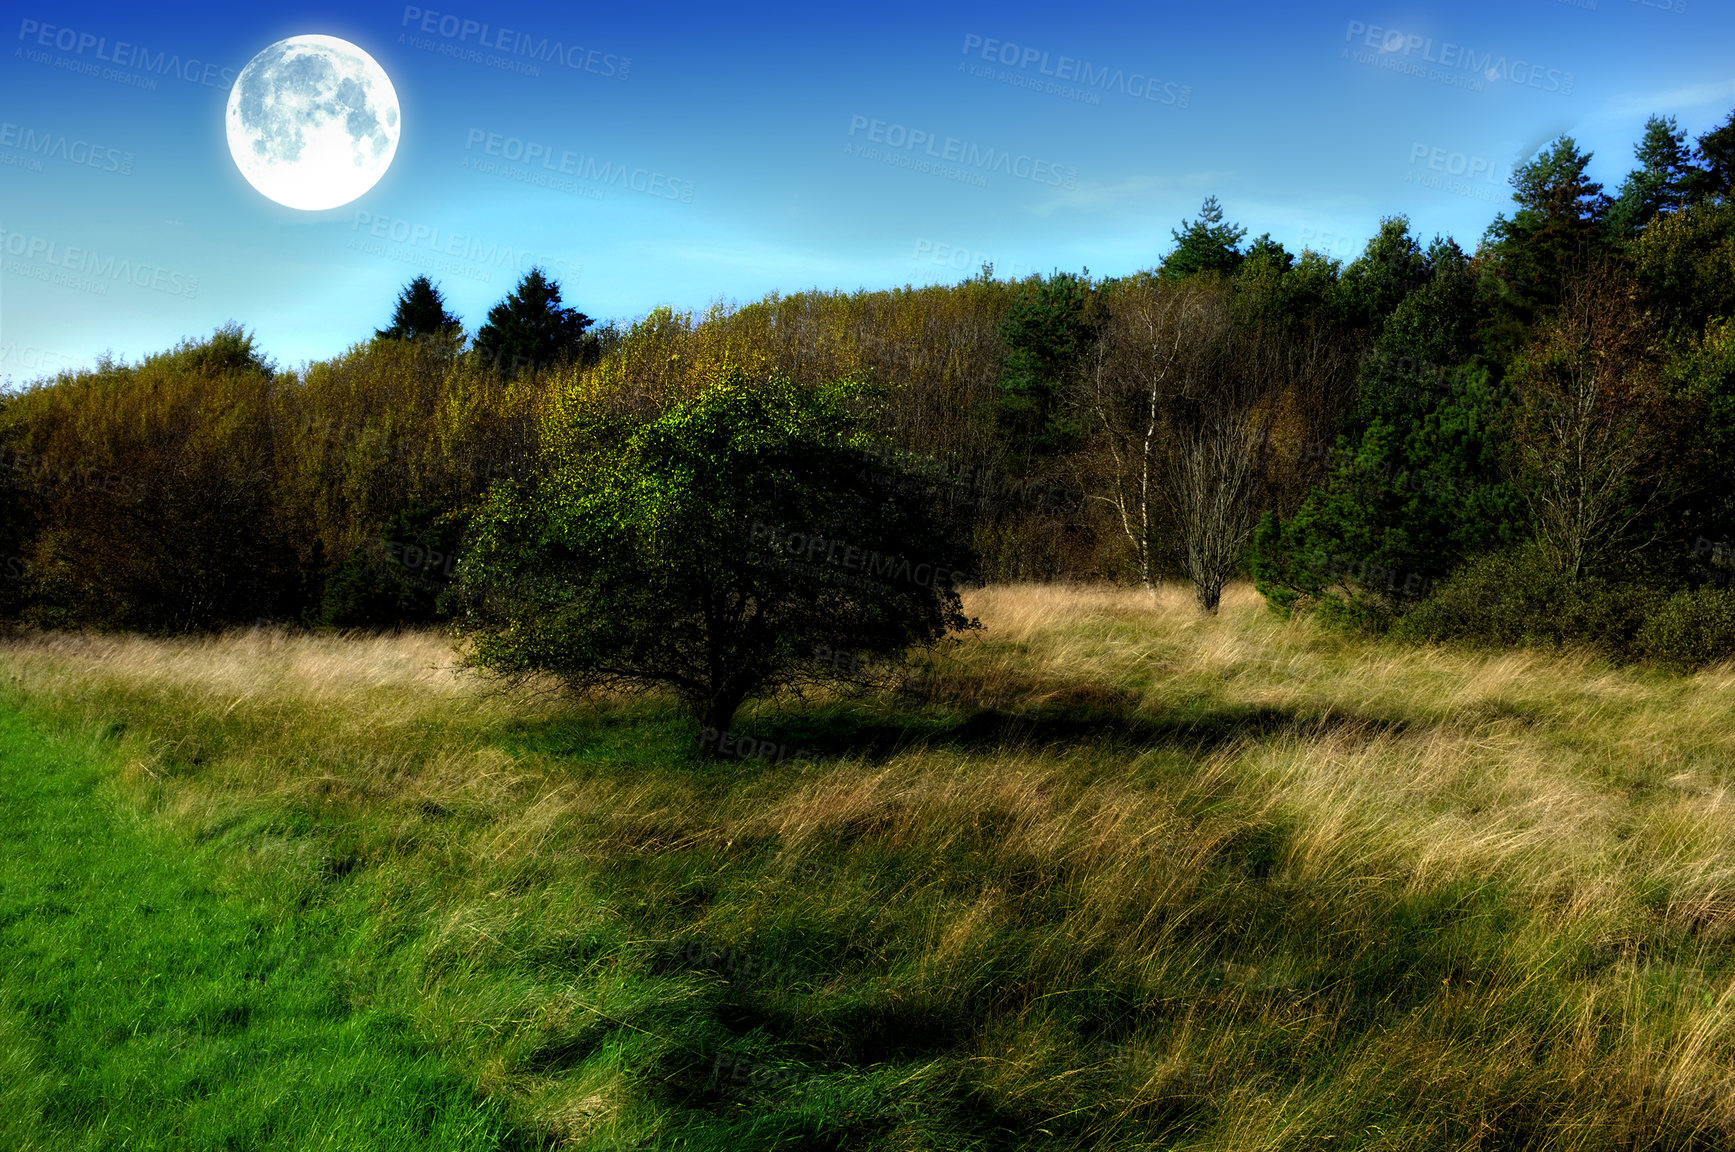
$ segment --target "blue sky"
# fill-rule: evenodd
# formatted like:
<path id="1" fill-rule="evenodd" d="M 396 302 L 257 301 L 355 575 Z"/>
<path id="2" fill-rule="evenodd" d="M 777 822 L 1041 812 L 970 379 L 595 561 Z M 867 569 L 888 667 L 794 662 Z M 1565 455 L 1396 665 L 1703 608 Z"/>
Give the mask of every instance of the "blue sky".
<path id="1" fill-rule="evenodd" d="M 1230 219 L 1288 244 L 1352 258 L 1385 215 L 1405 213 L 1424 239 L 1443 232 L 1470 248 L 1508 198 L 1511 164 L 1566 131 L 1595 154 L 1591 173 L 1614 189 L 1650 112 L 1672 114 L 1695 136 L 1735 110 L 1735 10 L 1701 0 L 1312 5 L 877 5 L 859 16 L 822 5 L 322 4 L 180 5 L 167 17 L 137 5 L 26 4 L 9 17 L 0 101 L 0 375 L 15 383 L 109 353 L 132 360 L 236 319 L 285 367 L 335 354 L 384 325 L 401 284 L 426 270 L 472 330 L 533 260 L 552 268 L 571 304 L 598 318 L 631 319 L 662 303 L 685 309 L 816 287 L 849 290 L 958 280 L 990 260 L 1001 276 L 1062 268 L 1114 275 L 1156 265 L 1172 245 L 1170 231 L 1215 193 Z M 269 43 L 308 32 L 343 37 L 370 53 L 393 80 L 404 126 L 392 167 L 368 193 L 340 208 L 303 213 L 264 198 L 236 170 L 223 131 L 231 79 Z M 127 273 L 59 276 L 70 249 Z"/>

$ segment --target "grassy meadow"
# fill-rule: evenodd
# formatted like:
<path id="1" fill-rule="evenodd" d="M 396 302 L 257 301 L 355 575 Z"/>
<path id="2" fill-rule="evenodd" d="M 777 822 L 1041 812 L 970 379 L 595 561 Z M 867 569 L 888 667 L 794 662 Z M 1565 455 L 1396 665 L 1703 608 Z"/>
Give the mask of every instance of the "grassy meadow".
<path id="1" fill-rule="evenodd" d="M 965 593 L 985 627 L 939 655 L 950 690 L 942 702 L 811 697 L 750 705 L 735 727 L 778 748 L 771 757 L 696 757 L 693 725 L 658 696 L 572 700 L 550 690 L 500 690 L 462 670 L 440 635 L 323 636 L 259 630 L 182 641 L 44 632 L 0 645 L 0 812 L 6 813 L 0 896 L 0 1139 L 19 1149 L 899 1149 L 1709 1149 L 1735 1145 L 1735 670 L 1683 676 L 1562 653 L 1411 648 L 1272 616 L 1250 587 L 1231 587 L 1218 617 L 1200 618 L 1189 590 L 1010 584 Z"/>

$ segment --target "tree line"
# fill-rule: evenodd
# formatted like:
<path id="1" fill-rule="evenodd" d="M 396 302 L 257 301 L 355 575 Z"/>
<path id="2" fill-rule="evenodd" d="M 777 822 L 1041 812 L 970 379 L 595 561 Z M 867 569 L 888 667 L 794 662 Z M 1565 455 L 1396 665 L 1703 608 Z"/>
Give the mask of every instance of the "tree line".
<path id="1" fill-rule="evenodd" d="M 1069 272 L 999 281 L 990 267 L 956 285 L 849 293 L 814 291 L 598 326 L 537 268 L 469 334 L 425 276 L 406 285 L 386 325 L 331 360 L 280 370 L 237 325 L 131 364 L 110 361 L 33 383 L 0 402 L 0 456 L 9 479 L 0 518 L 0 613 L 31 626 L 185 631 L 264 621 L 377 629 L 447 620 L 484 631 L 498 661 L 530 667 L 560 646 L 527 606 L 572 603 L 639 612 L 621 556 L 659 573 L 661 603 L 732 585 L 752 605 L 774 571 L 821 647 L 852 647 L 825 619 L 874 620 L 883 649 L 962 625 L 943 590 L 849 584 L 748 537 L 755 522 L 806 542 L 817 539 L 979 579 L 1187 580 L 1210 613 L 1229 579 L 1250 575 L 1271 605 L 1416 638 L 1590 643 L 1614 655 L 1695 664 L 1735 653 L 1735 333 L 1735 115 L 1692 142 L 1671 118 L 1649 121 L 1631 173 L 1611 196 L 1586 175 L 1591 157 L 1565 136 L 1514 172 L 1512 201 L 1468 253 L 1449 236 L 1424 242 L 1393 215 L 1351 262 L 1254 238 L 1210 197 L 1152 270 L 1110 279 Z M 715 468 L 721 459 L 787 482 L 760 489 Z M 789 641 L 773 628 L 749 664 Z"/>

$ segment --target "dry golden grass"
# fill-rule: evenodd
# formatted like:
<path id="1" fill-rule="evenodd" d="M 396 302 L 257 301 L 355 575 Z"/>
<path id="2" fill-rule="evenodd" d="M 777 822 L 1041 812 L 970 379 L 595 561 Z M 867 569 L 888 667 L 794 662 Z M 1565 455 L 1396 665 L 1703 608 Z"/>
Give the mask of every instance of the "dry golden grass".
<path id="1" fill-rule="evenodd" d="M 401 906 L 387 918 L 411 945 L 423 1026 L 574 1146 L 669 1125 L 682 1106 L 681 1044 L 677 1015 L 728 1005 L 774 1023 L 827 1074 L 888 1066 L 904 1091 L 946 1107 L 974 1098 L 1069 1147 L 1297 1148 L 1347 1140 L 1370 1147 L 1692 1145 L 1695 1138 L 1735 1142 L 1729 1066 L 1735 1055 L 1735 670 L 1680 677 L 1537 653 L 1398 648 L 1268 616 L 1251 587 L 1230 588 L 1217 617 L 1200 618 L 1188 590 L 1013 585 L 970 592 L 964 606 L 987 626 L 940 659 L 960 678 L 1032 703 L 1035 719 L 933 719 L 903 746 L 851 742 L 853 713 L 828 704 L 834 754 L 814 765 L 702 768 L 685 754 L 690 732 L 658 705 L 493 694 L 461 670 L 435 634 L 366 639 L 248 633 L 186 642 L 59 636 L 15 642 L 3 654 L 15 692 L 40 713 L 80 724 L 126 723 L 131 795 L 174 825 L 210 830 L 238 809 L 311 811 Z M 821 976 L 789 990 L 677 972 L 646 984 L 630 958 L 673 936 L 756 954 L 788 951 Z M 552 1064 L 546 1054 L 594 1034 L 604 1016 L 643 1049 Z M 945 1127 L 904 1119 L 876 1147 L 946 1147 Z M 862 1035 L 894 1020 L 921 1033 L 912 1050 L 863 1048 Z M 786 740 L 803 706 L 784 701 L 746 716 Z M 607 937 L 614 953 L 573 943 Z"/>

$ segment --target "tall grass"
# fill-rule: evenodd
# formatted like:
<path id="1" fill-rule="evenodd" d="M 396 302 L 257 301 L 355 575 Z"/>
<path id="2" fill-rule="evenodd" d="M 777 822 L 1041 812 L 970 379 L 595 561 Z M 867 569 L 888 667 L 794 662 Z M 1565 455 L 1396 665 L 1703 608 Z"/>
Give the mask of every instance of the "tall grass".
<path id="1" fill-rule="evenodd" d="M 524 1122 L 573 1148 L 1220 1148 L 1721 1147 L 1735 1140 L 1735 799 L 1730 795 L 1735 675 L 1727 666 L 1684 677 L 1555 655 L 1406 648 L 1270 617 L 1250 588 L 1231 588 L 1217 618 L 1200 619 L 1186 590 L 1011 585 L 973 592 L 964 606 L 987 626 L 941 658 L 949 683 L 1020 708 L 812 698 L 751 708 L 736 727 L 815 761 L 696 760 L 690 727 L 665 701 L 502 694 L 464 676 L 437 635 L 337 639 L 258 631 L 182 642 L 52 635 L 15 640 L 1 653 L 13 702 L 66 731 L 114 731 L 116 784 L 131 809 L 187 844 L 214 845 L 233 890 L 367 910 L 349 952 L 398 997 L 416 1032 Z"/>

